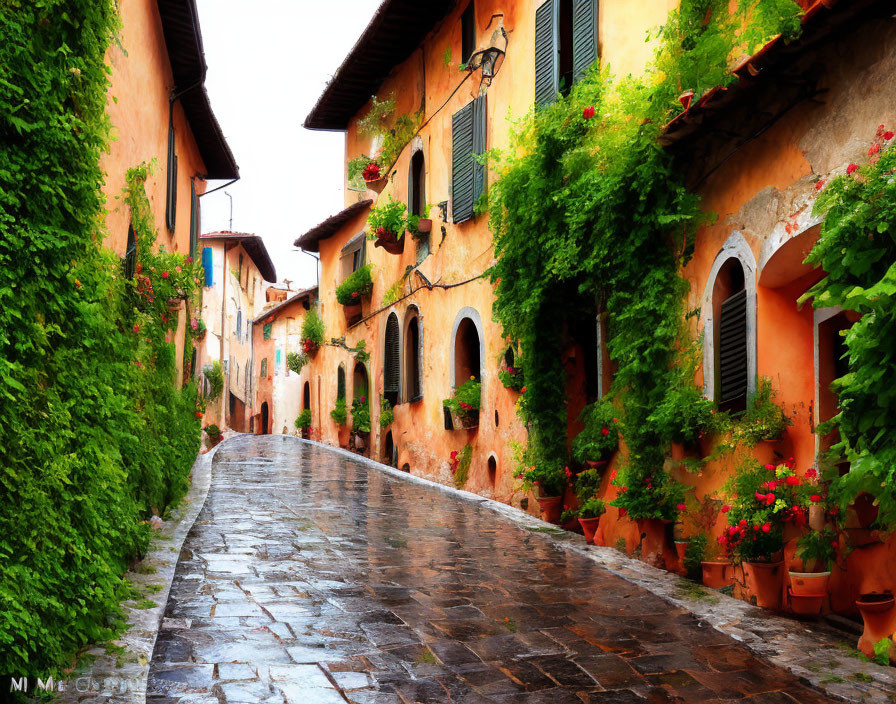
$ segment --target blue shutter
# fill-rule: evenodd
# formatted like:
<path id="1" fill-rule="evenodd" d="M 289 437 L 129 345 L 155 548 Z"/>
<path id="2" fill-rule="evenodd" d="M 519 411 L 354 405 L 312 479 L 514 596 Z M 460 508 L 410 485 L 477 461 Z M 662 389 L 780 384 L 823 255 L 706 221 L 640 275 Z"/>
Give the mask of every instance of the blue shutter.
<path id="1" fill-rule="evenodd" d="M 213 250 L 209 247 L 204 247 L 202 253 L 202 265 L 204 270 L 205 280 L 205 286 L 210 287 L 214 285 L 213 272 Z"/>
<path id="2" fill-rule="evenodd" d="M 474 195 L 473 126 L 473 103 L 469 103 L 452 116 L 452 214 L 454 223 L 459 223 L 471 219 L 473 215 Z"/>
<path id="3" fill-rule="evenodd" d="M 599 0 L 573 0 L 573 81 L 575 82 L 581 79 L 598 57 L 598 18 Z"/>
<path id="4" fill-rule="evenodd" d="M 483 155 L 486 150 L 486 130 L 487 126 L 486 95 L 475 98 L 473 105 L 473 138 L 472 151 L 474 155 Z M 485 190 L 486 178 L 485 166 L 473 158 L 473 199 L 474 207 Z"/>
<path id="5" fill-rule="evenodd" d="M 556 15 L 560 5 L 557 0 L 547 0 L 536 10 L 535 29 L 535 105 L 547 105 L 555 102 L 559 87 L 559 63 L 557 55 L 558 44 L 557 31 L 558 20 Z"/>
<path id="6" fill-rule="evenodd" d="M 275 368 L 274 373 L 279 375 L 281 364 L 281 350 L 277 348 L 276 352 L 275 363 Z"/>

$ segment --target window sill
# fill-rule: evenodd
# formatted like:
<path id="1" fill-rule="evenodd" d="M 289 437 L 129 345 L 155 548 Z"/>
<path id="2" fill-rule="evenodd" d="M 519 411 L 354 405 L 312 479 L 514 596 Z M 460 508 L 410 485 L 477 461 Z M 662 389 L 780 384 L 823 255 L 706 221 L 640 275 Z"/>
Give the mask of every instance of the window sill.
<path id="1" fill-rule="evenodd" d="M 420 402 L 424 399 L 422 395 L 419 395 L 412 398 L 408 399 L 407 403 L 411 404 Z"/>

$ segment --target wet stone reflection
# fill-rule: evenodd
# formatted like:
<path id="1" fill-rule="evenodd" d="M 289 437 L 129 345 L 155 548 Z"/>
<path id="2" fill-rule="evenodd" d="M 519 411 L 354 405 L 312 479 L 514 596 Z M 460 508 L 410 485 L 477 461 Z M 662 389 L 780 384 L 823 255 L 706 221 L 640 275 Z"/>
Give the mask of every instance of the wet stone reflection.
<path id="1" fill-rule="evenodd" d="M 830 700 L 798 684 L 790 674 L 755 659 L 744 647 L 656 597 L 604 571 L 585 558 L 556 549 L 545 535 L 524 530 L 483 508 L 435 490 L 396 479 L 326 449 L 278 436 L 239 436 L 222 445 L 214 459 L 212 485 L 207 502 L 185 543 L 151 664 L 148 703 L 196 703 L 277 702 L 281 704 L 459 702 L 639 703 L 744 701 L 753 704 L 810 704 Z"/>

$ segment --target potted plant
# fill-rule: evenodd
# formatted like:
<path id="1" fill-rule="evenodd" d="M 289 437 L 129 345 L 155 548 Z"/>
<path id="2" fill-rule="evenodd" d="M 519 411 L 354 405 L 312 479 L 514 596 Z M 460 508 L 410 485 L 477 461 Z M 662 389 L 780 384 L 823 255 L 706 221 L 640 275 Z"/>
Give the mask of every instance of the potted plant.
<path id="1" fill-rule="evenodd" d="M 431 208 L 431 204 L 425 204 L 422 215 L 410 214 L 407 219 L 407 230 L 414 239 L 420 239 L 431 232 L 433 223 L 429 216 Z"/>
<path id="2" fill-rule="evenodd" d="M 309 439 L 311 423 L 312 423 L 312 415 L 310 409 L 304 409 L 298 416 L 295 421 L 295 427 L 300 431 L 302 439 Z"/>
<path id="3" fill-rule="evenodd" d="M 379 422 L 382 429 L 389 427 L 394 422 L 394 411 L 391 402 L 384 396 L 381 397 Z"/>
<path id="4" fill-rule="evenodd" d="M 455 389 L 453 397 L 443 400 L 443 406 L 450 410 L 455 427 L 460 427 L 467 429 L 478 428 L 481 399 L 481 384 L 476 378 L 471 376 L 470 379 Z"/>
<path id="5" fill-rule="evenodd" d="M 522 479 L 521 488 L 526 492 L 535 490 L 541 513 L 542 520 L 555 524 L 559 523 L 562 515 L 563 495 L 568 484 L 568 480 L 563 470 L 559 465 L 537 460 L 537 463 L 527 467 L 520 467 L 514 475 Z"/>
<path id="6" fill-rule="evenodd" d="M 207 327 L 205 321 L 201 319 L 197 320 L 199 321 L 195 321 L 195 327 L 193 327 L 195 339 L 201 342 L 205 338 L 207 331 Z"/>
<path id="7" fill-rule="evenodd" d="M 575 438 L 572 445 L 572 454 L 574 459 L 583 466 L 587 465 L 592 468 L 599 468 L 605 466 L 609 459 L 618 448 L 620 423 L 617 417 L 618 411 L 609 400 L 602 400 L 585 407 L 579 415 L 579 420 L 586 426 Z"/>
<path id="8" fill-rule="evenodd" d="M 371 431 L 369 406 L 366 395 L 354 400 L 351 407 L 352 417 L 352 428 L 355 434 L 367 434 Z"/>
<path id="9" fill-rule="evenodd" d="M 769 378 L 762 378 L 757 390 L 740 420 L 735 425 L 733 431 L 734 440 L 754 447 L 758 442 L 776 443 L 781 439 L 786 429 L 792 422 L 774 401 L 774 393 Z"/>
<path id="10" fill-rule="evenodd" d="M 378 193 L 381 193 L 388 181 L 382 174 L 382 168 L 376 160 L 363 154 L 349 161 L 347 171 L 348 181 L 351 185 L 359 176 L 363 179 L 366 187 Z"/>
<path id="11" fill-rule="evenodd" d="M 313 306 L 305 315 L 304 318 L 301 332 L 303 353 L 308 356 L 313 356 L 324 342 L 324 324 L 317 311 Z"/>
<path id="12" fill-rule="evenodd" d="M 300 374 L 305 365 L 309 362 L 308 356 L 304 353 L 290 352 L 286 356 L 286 360 L 288 369 L 296 374 Z"/>
<path id="13" fill-rule="evenodd" d="M 218 426 L 210 423 L 203 428 L 209 439 L 210 447 L 213 447 L 220 443 L 222 439 L 222 432 Z"/>
<path id="14" fill-rule="evenodd" d="M 343 307 L 343 312 L 348 322 L 361 314 L 362 305 L 362 299 L 370 297 L 373 287 L 373 283 L 371 275 L 371 265 L 367 264 L 360 267 L 343 281 L 336 289 L 336 299 Z"/>
<path id="15" fill-rule="evenodd" d="M 375 247 L 383 247 L 388 253 L 399 254 L 404 251 L 404 233 L 407 227 L 406 212 L 406 204 L 393 199 L 390 195 L 384 203 L 376 205 L 370 212 L 368 218 L 368 223 L 370 230 L 369 238 L 375 240 Z"/>
<path id="16" fill-rule="evenodd" d="M 826 595 L 832 567 L 836 560 L 839 543 L 838 535 L 835 531 L 827 529 L 820 531 L 812 531 L 804 535 L 798 540 L 796 553 L 802 562 L 803 571 L 789 571 L 792 594 L 800 596 Z"/>
<path id="17" fill-rule="evenodd" d="M 582 504 L 578 512 L 578 520 L 582 527 L 586 541 L 597 545 L 595 538 L 599 525 L 600 517 L 604 514 L 606 510 L 604 502 L 600 499 L 596 497 L 591 497 Z"/>

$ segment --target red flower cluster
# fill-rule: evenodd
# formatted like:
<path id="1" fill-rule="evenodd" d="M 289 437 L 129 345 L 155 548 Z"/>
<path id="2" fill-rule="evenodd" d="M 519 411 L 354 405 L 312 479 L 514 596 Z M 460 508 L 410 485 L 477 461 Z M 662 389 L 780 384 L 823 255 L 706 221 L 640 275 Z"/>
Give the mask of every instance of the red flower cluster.
<path id="1" fill-rule="evenodd" d="M 460 401 L 459 404 L 462 409 L 466 411 L 470 411 L 475 410 L 473 406 L 464 402 Z"/>
<path id="2" fill-rule="evenodd" d="M 169 276 L 169 272 L 168 271 L 164 271 L 162 274 L 162 278 L 166 280 Z"/>
<path id="3" fill-rule="evenodd" d="M 154 291 L 152 282 L 149 276 L 139 275 L 136 278 L 137 284 L 136 289 L 138 294 L 145 296 L 148 302 L 152 303 L 154 299 Z M 138 264 L 137 270 L 138 274 L 142 270 L 142 266 Z"/>
<path id="4" fill-rule="evenodd" d="M 590 119 L 594 117 L 595 113 L 595 106 L 587 106 L 583 111 L 583 119 Z"/>
<path id="5" fill-rule="evenodd" d="M 610 430 L 606 427 L 603 427 L 601 431 L 601 433 L 605 436 L 609 435 Z"/>
<path id="6" fill-rule="evenodd" d="M 369 162 L 365 168 L 362 173 L 362 178 L 366 181 L 374 181 L 380 179 L 380 166 L 374 162 Z"/>
<path id="7" fill-rule="evenodd" d="M 859 169 L 858 165 L 854 163 L 850 163 L 852 164 L 849 164 L 846 170 L 847 175 L 849 175 L 853 173 Z"/>
<path id="8" fill-rule="evenodd" d="M 308 353 L 313 351 L 317 349 L 317 344 L 309 339 L 303 339 L 302 344 L 303 352 Z"/>

